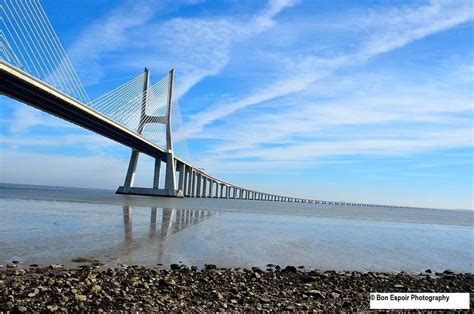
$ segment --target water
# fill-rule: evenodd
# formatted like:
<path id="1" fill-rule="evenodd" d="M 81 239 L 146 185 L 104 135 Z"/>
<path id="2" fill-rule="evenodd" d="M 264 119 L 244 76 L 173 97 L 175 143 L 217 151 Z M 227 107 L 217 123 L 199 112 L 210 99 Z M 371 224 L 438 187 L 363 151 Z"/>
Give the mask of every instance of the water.
<path id="1" fill-rule="evenodd" d="M 439 271 L 449 268 L 456 271 L 473 272 L 474 212 L 470 211 L 368 208 L 309 204 L 296 204 L 255 201 L 196 199 L 180 199 L 120 196 L 110 191 L 0 184 L 0 265 L 17 259 L 22 265 L 60 263 L 71 266 L 78 265 L 71 261 L 78 258 L 95 259 L 112 266 L 118 263 L 148 265 L 179 263 L 202 266 L 207 263 L 230 267 L 264 266 L 268 263 L 283 265 L 303 265 L 317 269 L 395 271 L 419 272 L 429 268 Z"/>

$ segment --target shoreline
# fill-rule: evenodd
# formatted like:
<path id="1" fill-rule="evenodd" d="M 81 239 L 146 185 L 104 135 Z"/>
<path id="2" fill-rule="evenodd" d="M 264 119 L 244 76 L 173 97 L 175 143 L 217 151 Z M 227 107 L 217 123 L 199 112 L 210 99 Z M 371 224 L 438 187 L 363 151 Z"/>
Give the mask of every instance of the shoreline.
<path id="1" fill-rule="evenodd" d="M 474 275 L 470 273 L 457 273 L 447 270 L 442 273 L 434 273 L 429 270 L 421 274 L 376 272 L 334 271 L 322 271 L 292 266 L 281 267 L 277 265 L 268 264 L 266 269 L 255 267 L 249 269 L 235 268 L 219 268 L 214 265 L 208 265 L 203 269 L 192 266 L 173 264 L 166 268 L 160 265 L 155 267 L 131 266 L 104 267 L 99 265 L 83 264 L 76 268 L 65 268 L 61 265 L 55 264 L 45 267 L 16 268 L 14 263 L 0 269 L 0 311 L 49 311 L 114 311 L 118 310 L 135 311 L 190 311 L 194 312 L 211 311 L 306 311 L 315 310 L 344 311 L 369 311 L 369 292 L 471 292 L 471 309 L 474 298 L 471 291 L 474 284 Z"/>

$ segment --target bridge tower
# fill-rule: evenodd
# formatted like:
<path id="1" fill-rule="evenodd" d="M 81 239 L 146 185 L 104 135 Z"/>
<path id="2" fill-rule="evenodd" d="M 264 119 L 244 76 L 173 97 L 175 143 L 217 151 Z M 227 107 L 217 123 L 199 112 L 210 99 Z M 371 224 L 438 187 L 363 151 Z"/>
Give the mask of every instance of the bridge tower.
<path id="1" fill-rule="evenodd" d="M 159 123 L 165 125 L 166 135 L 166 160 L 165 185 L 163 190 L 159 188 L 161 164 L 162 160 L 159 156 L 155 156 L 153 183 L 153 188 L 134 187 L 134 184 L 138 160 L 140 152 L 134 149 L 132 151 L 126 176 L 124 186 L 118 187 L 117 194 L 133 194 L 157 196 L 166 196 L 183 197 L 183 192 L 176 189 L 176 163 L 173 150 L 172 133 L 172 112 L 173 96 L 174 74 L 174 69 L 170 70 L 168 78 L 166 113 L 164 116 L 151 116 L 146 113 L 147 104 L 147 100 L 150 91 L 149 80 L 150 74 L 148 69 L 145 67 L 144 74 L 143 93 L 139 125 L 137 131 L 141 135 L 147 123 Z"/>

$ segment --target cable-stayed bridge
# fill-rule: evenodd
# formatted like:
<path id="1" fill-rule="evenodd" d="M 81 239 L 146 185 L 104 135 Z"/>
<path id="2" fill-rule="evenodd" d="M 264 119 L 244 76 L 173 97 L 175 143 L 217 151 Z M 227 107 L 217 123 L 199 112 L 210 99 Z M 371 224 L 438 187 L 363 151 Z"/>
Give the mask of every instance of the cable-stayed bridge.
<path id="1" fill-rule="evenodd" d="M 324 201 L 277 195 L 253 190 L 224 181 L 211 175 L 197 166 L 174 154 L 173 143 L 172 114 L 179 105 L 174 97 L 174 70 L 153 85 L 148 70 L 108 93 L 93 100 L 90 99 L 39 0 L 0 0 L 0 93 L 97 133 L 129 147 L 132 151 L 124 185 L 118 188 L 117 193 L 158 196 L 220 198 L 260 200 L 362 206 L 385 206 L 381 205 Z M 155 159 L 153 182 L 151 187 L 135 187 L 134 182 L 138 159 L 140 152 Z M 164 182 L 160 182 L 162 163 L 165 164 Z"/>

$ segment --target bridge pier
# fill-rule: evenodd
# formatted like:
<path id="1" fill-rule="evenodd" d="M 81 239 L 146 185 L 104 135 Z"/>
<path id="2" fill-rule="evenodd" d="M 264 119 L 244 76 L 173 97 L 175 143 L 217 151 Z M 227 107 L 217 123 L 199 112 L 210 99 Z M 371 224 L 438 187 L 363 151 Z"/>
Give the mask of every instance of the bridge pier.
<path id="1" fill-rule="evenodd" d="M 208 189 L 207 185 L 207 181 L 208 181 L 206 177 L 204 175 L 203 180 L 203 184 L 202 182 L 203 188 L 202 197 L 205 198 L 207 198 L 208 194 L 206 193 L 208 192 L 207 189 Z"/>
<path id="2" fill-rule="evenodd" d="M 196 195 L 196 188 L 197 174 L 195 170 L 193 168 L 192 177 L 191 192 L 190 196 L 195 197 Z"/>
<path id="3" fill-rule="evenodd" d="M 201 184 L 202 186 L 201 182 L 202 180 L 201 175 L 199 172 L 197 175 L 197 190 L 196 197 L 202 198 Z"/>
<path id="4" fill-rule="evenodd" d="M 178 167 L 179 176 L 178 185 L 178 189 L 182 191 L 183 191 L 183 195 L 184 197 L 184 193 L 185 187 L 184 189 L 185 175 L 185 168 L 186 168 L 185 164 L 181 163 L 180 163 Z"/>
<path id="5" fill-rule="evenodd" d="M 155 160 L 154 169 L 153 189 L 158 189 L 159 187 L 160 175 L 161 163 L 161 159 L 156 158 Z"/>
<path id="6" fill-rule="evenodd" d="M 161 123 L 166 125 L 166 142 L 167 146 L 166 153 L 166 163 L 165 184 L 164 189 L 159 189 L 160 181 L 161 157 L 154 156 L 155 160 L 153 178 L 153 187 L 149 188 L 133 187 L 134 183 L 139 154 L 138 150 L 133 149 L 130 159 L 124 185 L 118 188 L 116 194 L 129 194 L 159 196 L 184 197 L 183 190 L 176 190 L 176 162 L 173 151 L 171 123 L 171 114 L 174 73 L 173 69 L 169 72 L 167 106 L 167 111 L 165 116 L 150 116 L 146 114 L 147 101 L 149 90 L 149 71 L 145 68 L 144 74 L 143 89 L 141 104 L 140 118 L 137 133 L 141 135 L 147 123 Z"/>
<path id="7" fill-rule="evenodd" d="M 209 198 L 213 198 L 213 194 L 214 192 L 213 187 L 214 181 L 211 179 L 209 179 Z"/>

